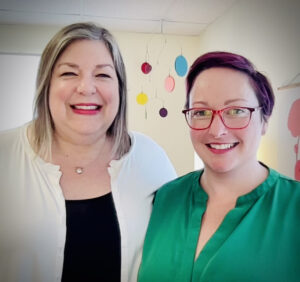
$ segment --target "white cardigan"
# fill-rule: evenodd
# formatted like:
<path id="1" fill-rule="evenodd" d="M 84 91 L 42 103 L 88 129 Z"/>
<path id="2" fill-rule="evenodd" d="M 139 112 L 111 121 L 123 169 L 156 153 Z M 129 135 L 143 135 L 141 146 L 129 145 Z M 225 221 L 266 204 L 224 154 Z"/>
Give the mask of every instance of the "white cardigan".
<path id="1" fill-rule="evenodd" d="M 19 128 L 0 133 L 0 281 L 11 282 L 19 281 L 26 282 L 52 282 L 61 280 L 66 232 L 66 220 L 65 201 L 59 183 L 61 174 L 59 166 L 47 163 L 35 155 L 27 139 L 27 124 Z M 175 178 L 176 174 L 165 152 L 149 138 L 139 133 L 130 133 L 132 145 L 130 150 L 122 159 L 111 162 L 108 170 L 111 177 L 111 188 L 119 223 L 121 235 L 121 282 L 135 282 L 141 258 L 142 248 L 144 238 L 152 207 L 153 194 L 162 184 Z"/>

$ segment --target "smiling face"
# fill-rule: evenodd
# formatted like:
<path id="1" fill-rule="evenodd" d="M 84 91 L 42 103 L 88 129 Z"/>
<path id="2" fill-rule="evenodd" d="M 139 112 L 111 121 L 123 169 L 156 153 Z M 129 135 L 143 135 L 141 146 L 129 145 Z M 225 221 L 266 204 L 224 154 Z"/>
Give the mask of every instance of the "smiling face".
<path id="1" fill-rule="evenodd" d="M 225 127 L 218 115 L 214 115 L 214 120 L 209 128 L 204 130 L 191 130 L 190 133 L 192 142 L 195 150 L 204 163 L 206 169 L 222 173 L 240 169 L 244 167 L 250 169 L 257 164 L 256 155 L 261 137 L 264 133 L 266 129 L 266 124 L 262 122 L 260 111 L 254 111 L 249 124 L 246 128 L 240 129 L 229 129 Z M 233 106 L 248 107 L 254 108 L 259 106 L 258 101 L 247 76 L 241 72 L 227 68 L 211 68 L 200 73 L 195 80 L 190 95 L 189 108 L 199 107 L 210 108 L 214 110 L 219 110 L 224 108 Z"/>
<path id="2" fill-rule="evenodd" d="M 119 104 L 119 93 L 117 76 L 111 56 L 103 42 L 90 40 L 79 40 L 70 44 L 58 59 L 54 67 L 50 84 L 49 101 L 50 110 L 55 128 L 55 134 L 62 136 L 67 136 L 71 138 L 75 135 L 98 137 L 104 135 L 114 120 L 118 110 Z"/>

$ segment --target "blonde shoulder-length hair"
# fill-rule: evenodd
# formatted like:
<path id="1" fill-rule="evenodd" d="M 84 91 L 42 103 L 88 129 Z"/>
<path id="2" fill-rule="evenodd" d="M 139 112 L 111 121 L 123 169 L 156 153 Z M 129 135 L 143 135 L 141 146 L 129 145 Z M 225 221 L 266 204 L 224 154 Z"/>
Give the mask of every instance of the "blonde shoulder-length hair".
<path id="1" fill-rule="evenodd" d="M 49 107 L 49 95 L 50 83 L 54 67 L 59 57 L 72 42 L 79 40 L 95 40 L 103 42 L 109 51 L 111 55 L 117 75 L 119 87 L 119 106 L 117 114 L 113 122 L 107 132 L 107 136 L 111 137 L 114 143 L 113 148 L 113 154 L 114 158 L 118 159 L 128 152 L 130 147 L 130 138 L 128 134 L 127 123 L 127 86 L 125 68 L 124 63 L 118 45 L 110 32 L 104 28 L 91 23 L 74 23 L 63 28 L 49 41 L 42 54 L 39 65 L 36 82 L 36 92 L 34 104 L 34 118 L 31 130 L 31 141 L 34 151 L 41 157 L 48 160 L 51 159 L 51 147 L 54 130 L 54 126 Z"/>

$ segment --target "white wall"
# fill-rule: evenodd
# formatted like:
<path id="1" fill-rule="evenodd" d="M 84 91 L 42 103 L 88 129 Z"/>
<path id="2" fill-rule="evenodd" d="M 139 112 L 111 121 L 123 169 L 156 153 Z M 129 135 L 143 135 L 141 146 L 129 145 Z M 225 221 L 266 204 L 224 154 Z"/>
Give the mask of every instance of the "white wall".
<path id="1" fill-rule="evenodd" d="M 267 135 L 263 138 L 259 153 L 259 159 L 283 173 L 292 177 L 294 176 L 295 155 L 294 148 L 296 141 L 287 128 L 287 122 L 288 110 L 292 101 L 300 98 L 300 88 L 282 91 L 278 91 L 277 88 L 288 82 L 296 75 L 300 73 L 300 1 L 296 0 L 240 0 L 227 13 L 212 24 L 208 28 L 200 37 L 199 54 L 209 51 L 219 50 L 235 52 L 245 56 L 253 62 L 260 71 L 267 75 L 273 86 L 276 98 L 276 102 L 274 112 L 270 122 Z"/>
<path id="2" fill-rule="evenodd" d="M 22 125 L 24 122 L 28 122 L 32 119 L 33 111 L 33 102 L 35 90 L 35 79 L 40 57 L 36 55 L 29 55 L 25 56 L 21 55 L 12 55 L 0 54 L 0 80 L 1 84 L 0 113 L 0 130 L 4 130 Z"/>

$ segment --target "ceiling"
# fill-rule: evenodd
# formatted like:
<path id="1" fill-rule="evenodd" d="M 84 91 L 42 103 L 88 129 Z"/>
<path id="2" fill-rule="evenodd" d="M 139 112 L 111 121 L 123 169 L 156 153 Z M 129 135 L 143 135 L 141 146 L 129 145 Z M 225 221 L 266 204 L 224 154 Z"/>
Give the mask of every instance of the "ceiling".
<path id="1" fill-rule="evenodd" d="M 0 0 L 0 24 L 29 24 L 52 25 L 64 25 L 80 21 L 93 21 L 104 26 L 110 30 L 119 31 L 155 33 L 186 35 L 198 35 L 204 29 L 229 9 L 238 0 Z"/>

